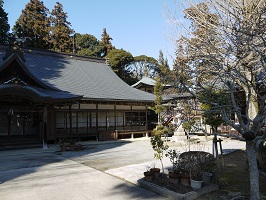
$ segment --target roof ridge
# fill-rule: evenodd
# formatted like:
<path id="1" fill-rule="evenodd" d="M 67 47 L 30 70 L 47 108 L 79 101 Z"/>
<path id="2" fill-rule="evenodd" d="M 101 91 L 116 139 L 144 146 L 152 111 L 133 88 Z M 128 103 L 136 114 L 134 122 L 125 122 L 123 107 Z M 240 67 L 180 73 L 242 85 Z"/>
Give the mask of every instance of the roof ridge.
<path id="1" fill-rule="evenodd" d="M 87 61 L 102 63 L 106 63 L 106 59 L 104 58 L 92 57 L 80 55 L 74 53 L 58 52 L 50 50 L 39 49 L 26 47 L 22 47 L 24 48 L 21 48 L 24 53 L 29 53 L 42 55 L 58 57 L 70 59 L 82 60 Z M 5 49 L 9 47 L 10 46 L 6 45 L 0 44 L 0 49 Z"/>

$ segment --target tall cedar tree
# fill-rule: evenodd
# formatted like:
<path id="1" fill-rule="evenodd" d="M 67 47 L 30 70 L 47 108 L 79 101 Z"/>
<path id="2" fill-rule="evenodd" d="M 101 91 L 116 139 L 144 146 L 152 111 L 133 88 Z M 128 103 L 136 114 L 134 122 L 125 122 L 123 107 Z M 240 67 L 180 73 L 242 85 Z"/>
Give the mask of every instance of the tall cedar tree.
<path id="1" fill-rule="evenodd" d="M 101 34 L 102 37 L 101 40 L 105 46 L 107 51 L 107 53 L 113 49 L 115 48 L 112 46 L 111 40 L 113 40 L 109 35 L 109 33 L 108 35 L 105 27 L 103 30 L 102 36 Z"/>
<path id="2" fill-rule="evenodd" d="M 44 5 L 42 1 L 36 0 L 30 0 L 30 1 L 26 6 L 19 18 L 16 22 L 13 28 L 13 33 L 16 38 L 16 40 L 21 42 L 24 46 L 28 47 L 41 48 L 45 49 L 49 48 L 49 25 L 50 27 L 49 19 L 47 16 L 49 12 L 47 8 Z"/>
<path id="3" fill-rule="evenodd" d="M 0 3 L 0 43 L 8 43 L 8 38 L 10 26 L 8 23 L 8 16 L 6 12 L 4 11 L 3 6 L 4 2 L 1 0 Z"/>
<path id="4" fill-rule="evenodd" d="M 63 12 L 63 5 L 58 2 L 57 1 L 55 6 L 53 10 L 52 10 L 50 18 L 51 26 L 50 30 L 51 30 L 50 38 L 50 42 L 53 50 L 63 52 L 70 52 L 73 47 L 73 39 L 70 34 L 73 34 L 73 30 L 69 27 L 71 27 L 71 23 L 67 21 L 68 15 L 67 17 L 67 13 Z"/>

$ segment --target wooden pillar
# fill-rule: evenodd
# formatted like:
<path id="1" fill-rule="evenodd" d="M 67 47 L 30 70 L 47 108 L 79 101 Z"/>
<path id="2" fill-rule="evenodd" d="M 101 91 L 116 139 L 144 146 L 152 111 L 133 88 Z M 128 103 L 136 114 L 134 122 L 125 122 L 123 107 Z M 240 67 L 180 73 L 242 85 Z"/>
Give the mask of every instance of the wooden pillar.
<path id="1" fill-rule="evenodd" d="M 96 104 L 96 125 L 97 137 L 97 141 L 99 141 L 99 137 L 100 137 L 99 133 L 98 120 L 98 104 Z"/>
<path id="2" fill-rule="evenodd" d="M 8 136 L 12 135 L 11 134 L 11 116 L 12 118 L 11 114 L 8 114 Z"/>
<path id="3" fill-rule="evenodd" d="M 43 111 L 43 146 L 44 150 L 46 148 L 48 148 L 47 143 L 47 106 L 44 106 Z"/>
<path id="4" fill-rule="evenodd" d="M 147 130 L 146 134 L 146 138 L 150 137 L 149 136 L 149 132 Z"/>
<path id="5" fill-rule="evenodd" d="M 131 104 L 131 121 L 130 130 L 133 130 L 132 117 L 132 115 L 133 109 Z"/>
<path id="6" fill-rule="evenodd" d="M 148 130 L 148 109 L 147 111 L 148 108 L 147 103 L 145 107 L 147 108 L 145 108 L 146 110 L 146 114 L 145 119 L 146 117 L 145 122 L 145 129 Z"/>
<path id="7" fill-rule="evenodd" d="M 221 142 L 224 141 L 220 139 L 218 140 L 220 148 L 221 156 L 222 167 L 226 166 L 224 164 L 224 160 L 223 153 L 222 146 Z"/>
<path id="8" fill-rule="evenodd" d="M 69 123 L 70 130 L 69 130 L 71 142 L 72 140 L 72 112 L 71 105 L 69 105 L 69 121 L 70 125 Z"/>
<path id="9" fill-rule="evenodd" d="M 116 131 L 117 127 L 117 113 L 116 104 L 115 102 L 114 109 L 114 114 L 115 120 L 114 118 L 115 126 L 116 127 L 114 127 Z"/>

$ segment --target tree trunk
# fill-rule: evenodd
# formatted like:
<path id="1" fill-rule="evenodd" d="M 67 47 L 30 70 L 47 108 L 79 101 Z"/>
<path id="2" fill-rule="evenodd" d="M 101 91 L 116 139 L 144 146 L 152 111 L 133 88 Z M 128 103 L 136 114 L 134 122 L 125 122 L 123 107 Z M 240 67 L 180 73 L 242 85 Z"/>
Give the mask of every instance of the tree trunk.
<path id="1" fill-rule="evenodd" d="M 249 166 L 250 180 L 250 200 L 260 200 L 259 180 L 259 172 L 257 164 L 256 153 L 256 146 L 254 140 L 250 141 L 246 141 L 246 148 L 248 159 Z"/>

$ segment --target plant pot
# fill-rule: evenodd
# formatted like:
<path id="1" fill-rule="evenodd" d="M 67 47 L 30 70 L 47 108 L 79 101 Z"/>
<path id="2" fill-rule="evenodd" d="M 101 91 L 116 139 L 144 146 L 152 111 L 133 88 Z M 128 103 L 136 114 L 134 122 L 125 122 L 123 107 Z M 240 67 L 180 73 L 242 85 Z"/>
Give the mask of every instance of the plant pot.
<path id="1" fill-rule="evenodd" d="M 202 176 L 203 180 L 203 183 L 207 185 L 210 185 L 211 183 L 211 181 L 213 174 L 209 172 L 203 172 Z"/>
<path id="2" fill-rule="evenodd" d="M 64 145 L 60 145 L 60 149 L 62 153 L 63 152 L 66 151 L 67 147 Z"/>
<path id="3" fill-rule="evenodd" d="M 182 175 L 181 178 L 181 184 L 185 186 L 189 186 L 190 182 L 190 177 L 186 175 Z"/>
<path id="4" fill-rule="evenodd" d="M 151 173 L 152 171 L 154 179 L 158 179 L 160 174 L 160 168 L 151 168 L 150 171 Z"/>
<path id="5" fill-rule="evenodd" d="M 180 179 L 180 174 L 179 174 L 169 171 L 168 175 L 170 182 L 175 183 L 173 184 L 178 184 Z"/>
<path id="6" fill-rule="evenodd" d="M 200 189 L 202 185 L 203 181 L 202 180 L 200 181 L 195 180 L 191 179 L 190 181 L 191 183 L 191 187 L 196 190 Z"/>
<path id="7" fill-rule="evenodd" d="M 153 173 L 149 171 L 148 172 L 144 172 L 144 179 L 147 181 L 151 182 L 153 179 Z"/>

